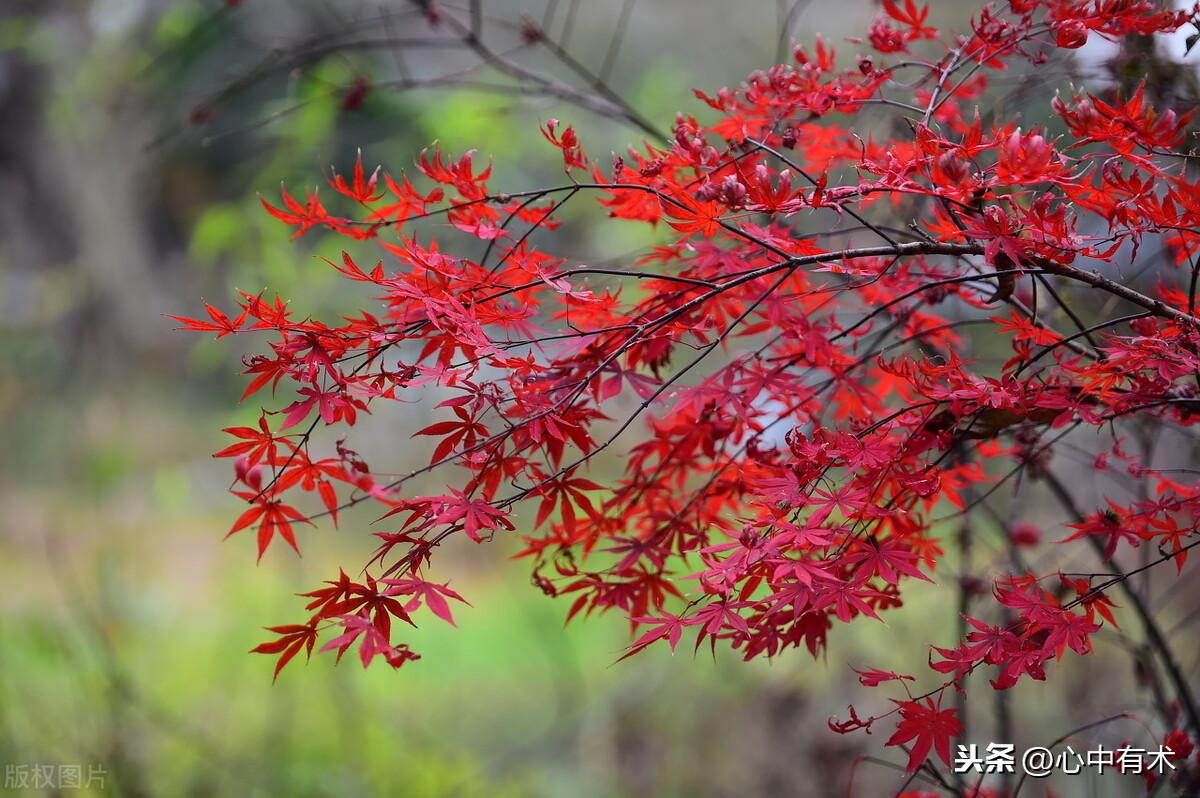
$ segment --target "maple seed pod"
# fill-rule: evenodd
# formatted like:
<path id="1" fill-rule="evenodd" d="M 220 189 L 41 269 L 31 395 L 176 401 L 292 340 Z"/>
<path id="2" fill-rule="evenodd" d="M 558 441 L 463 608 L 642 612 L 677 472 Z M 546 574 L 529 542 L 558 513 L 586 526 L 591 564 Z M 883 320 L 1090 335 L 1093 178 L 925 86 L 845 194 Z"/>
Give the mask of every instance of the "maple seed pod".
<path id="1" fill-rule="evenodd" d="M 711 182 L 705 182 L 696 192 L 696 198 L 702 201 L 708 202 L 716 200 L 720 190 L 719 184 Z"/>
<path id="2" fill-rule="evenodd" d="M 661 158 L 656 158 L 649 162 L 639 170 L 639 174 L 643 177 L 655 177 L 662 173 L 665 166 L 665 161 Z"/>
<path id="3" fill-rule="evenodd" d="M 189 114 L 189 123 L 193 125 L 199 125 L 211 120 L 213 115 L 212 111 L 209 107 L 202 105 L 198 105 L 193 108 Z"/>
<path id="4" fill-rule="evenodd" d="M 1151 337 L 1158 333 L 1159 329 L 1159 324 L 1155 319 L 1148 317 L 1141 317 L 1130 322 L 1131 329 L 1137 334 L 1144 337 Z"/>
<path id="5" fill-rule="evenodd" d="M 937 171 L 952 183 L 960 183 L 967 175 L 969 167 L 967 162 L 952 151 L 948 151 L 939 156 L 936 162 Z"/>
<path id="6" fill-rule="evenodd" d="M 543 34 L 540 28 L 527 16 L 523 14 L 521 22 L 521 36 L 524 43 L 530 45 L 537 43 L 543 38 Z"/>
<path id="7" fill-rule="evenodd" d="M 347 111 L 355 110 L 361 107 L 370 93 L 372 88 L 371 80 L 367 76 L 360 75 L 355 80 L 346 93 L 342 101 L 341 106 L 342 110 Z"/>
<path id="8" fill-rule="evenodd" d="M 987 594 L 989 591 L 988 587 L 982 579 L 972 575 L 965 575 L 960 580 L 960 586 L 965 595 L 969 597 L 974 597 Z"/>
<path id="9" fill-rule="evenodd" d="M 535 572 L 531 577 L 531 583 L 536 587 L 542 591 L 544 595 L 552 598 L 556 596 L 558 591 L 551 580 L 539 573 Z"/>
<path id="10" fill-rule="evenodd" d="M 905 51 L 907 47 L 906 37 L 903 32 L 891 27 L 883 18 L 879 17 L 871 24 L 868 34 L 869 40 L 873 48 L 883 53 L 896 53 Z"/>
<path id="11" fill-rule="evenodd" d="M 241 455 L 235 462 L 235 475 L 237 479 L 245 484 L 255 491 L 260 491 L 262 487 L 262 470 L 260 466 L 256 465 L 251 465 L 249 459 L 246 455 Z"/>
<path id="12" fill-rule="evenodd" d="M 1013 544 L 1018 547 L 1031 547 L 1037 545 L 1041 540 L 1041 530 L 1034 524 L 1027 522 L 1016 522 L 1011 527 L 1009 531 L 1009 537 Z"/>
<path id="13" fill-rule="evenodd" d="M 1135 679 L 1137 684 L 1143 688 L 1148 687 L 1154 683 L 1155 677 L 1147 667 L 1144 658 L 1138 658 L 1134 663 Z"/>
<path id="14" fill-rule="evenodd" d="M 1088 37 L 1088 31 L 1081 21 L 1072 20 L 1054 26 L 1055 41 L 1058 46 L 1065 49 L 1077 49 L 1086 44 Z"/>
<path id="15" fill-rule="evenodd" d="M 1176 762 L 1187 759 L 1192 753 L 1194 746 L 1186 731 L 1176 728 L 1169 732 L 1163 739 L 1163 747 L 1168 749 L 1173 753 L 1168 757 L 1171 762 Z"/>
<path id="16" fill-rule="evenodd" d="M 943 302 L 950 294 L 950 286 L 944 285 L 938 285 L 924 292 L 925 302 L 931 306 L 935 306 Z"/>

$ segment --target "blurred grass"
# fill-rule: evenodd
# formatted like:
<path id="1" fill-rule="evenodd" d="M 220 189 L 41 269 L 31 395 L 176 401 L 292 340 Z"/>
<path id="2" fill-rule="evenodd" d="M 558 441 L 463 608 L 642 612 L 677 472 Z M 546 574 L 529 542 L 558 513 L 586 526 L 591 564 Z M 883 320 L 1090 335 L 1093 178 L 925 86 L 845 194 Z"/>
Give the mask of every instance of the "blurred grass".
<path id="1" fill-rule="evenodd" d="M 246 544 L 215 545 L 228 514 L 181 514 L 159 506 L 137 523 L 105 522 L 105 535 L 88 543 L 76 537 L 51 544 L 43 561 L 6 550 L 0 577 L 22 601 L 9 602 L 3 620 L 0 672 L 21 675 L 20 681 L 3 681 L 8 762 L 109 762 L 127 790 L 142 780 L 149 794 L 170 794 L 187 785 L 226 794 L 387 794 L 404 784 L 404 795 L 545 794 L 607 795 L 620 793 L 611 782 L 618 713 L 631 712 L 662 736 L 660 746 L 678 745 L 674 730 L 679 722 L 703 722 L 713 706 L 745 700 L 765 671 L 741 666 L 723 652 L 717 664 L 656 652 L 610 669 L 626 641 L 619 624 L 595 620 L 560 631 L 563 607 L 524 584 L 522 564 L 484 570 L 440 568 L 476 606 L 455 609 L 459 628 L 429 623 L 405 636 L 425 658 L 397 673 L 378 667 L 362 672 L 352 654 L 337 669 L 329 655 L 291 666 L 271 688 L 271 659 L 243 653 L 263 638 L 256 624 L 294 620 L 300 608 L 290 593 L 326 574 L 344 533 L 320 532 L 307 546 L 304 561 L 277 549 L 256 569 Z M 89 526 L 89 519 L 66 514 L 57 521 L 77 530 Z M 676 767 L 687 770 L 697 751 L 675 751 Z M 91 583 L 84 583 L 80 561 L 89 563 Z"/>

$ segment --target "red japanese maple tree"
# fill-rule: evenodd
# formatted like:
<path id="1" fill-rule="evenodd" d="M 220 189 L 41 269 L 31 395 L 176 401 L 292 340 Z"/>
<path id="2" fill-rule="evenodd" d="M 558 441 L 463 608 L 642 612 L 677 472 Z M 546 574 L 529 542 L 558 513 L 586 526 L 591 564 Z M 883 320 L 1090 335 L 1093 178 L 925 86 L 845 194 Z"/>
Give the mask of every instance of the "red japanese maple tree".
<path id="1" fill-rule="evenodd" d="M 708 96 L 696 115 L 678 114 L 669 139 L 647 141 L 608 162 L 587 155 L 582 132 L 551 119 L 540 133 L 562 155 L 562 184 L 543 188 L 496 187 L 472 153 L 421 152 L 414 175 L 356 164 L 330 181 L 337 202 L 287 192 L 264 208 L 298 234 L 326 230 L 353 241 L 332 268 L 363 287 L 364 307 L 340 321 L 319 321 L 280 300 L 245 293 L 235 314 L 208 307 L 209 320 L 179 319 L 192 331 L 268 336 L 263 353 L 246 360 L 246 399 L 277 394 L 254 427 L 230 428 L 235 493 L 249 504 L 228 534 L 254 529 L 260 558 L 277 536 L 296 549 L 299 526 L 365 503 L 381 509 L 374 558 L 307 593 L 300 619 L 254 650 L 277 656 L 276 674 L 300 652 L 355 650 L 365 666 L 378 656 L 395 668 L 418 658 L 405 631 L 426 611 L 452 624 L 451 604 L 465 599 L 433 575 L 432 558 L 443 540 L 519 535 L 540 589 L 565 600 L 567 617 L 614 611 L 633 628 L 628 657 L 652 645 L 728 646 L 749 660 L 802 648 L 815 657 L 843 624 L 868 623 L 902 603 L 907 582 L 936 580 L 964 603 L 963 639 L 933 648 L 925 677 L 863 669 L 863 685 L 894 687 L 892 707 L 829 722 L 840 733 L 889 723 L 913 770 L 962 795 L 940 768 L 963 725 L 957 695 L 978 671 L 998 690 L 1047 675 L 1059 658 L 1091 653 L 1093 636 L 1125 613 L 1147 642 L 1156 689 L 1167 697 L 1160 720 L 1180 745 L 1200 733 L 1198 702 L 1167 636 L 1130 575 L 1181 571 L 1200 538 L 1200 470 L 1164 466 L 1129 441 L 1130 430 L 1169 434 L 1190 452 L 1200 414 L 1200 185 L 1189 148 L 1193 121 L 1159 85 L 1115 84 L 1038 99 L 1050 128 L 1025 127 L 995 111 L 1005 75 L 1049 63 L 1092 39 L 1135 44 L 1195 24 L 1196 15 L 1144 0 L 1013 0 L 981 7 L 963 33 L 937 31 L 915 0 L 885 0 L 849 69 L 822 38 L 795 47 L 791 59 Z M 533 243 L 533 231 L 554 231 L 561 206 L 588 198 L 610 219 L 667 232 L 665 243 L 617 265 L 586 266 Z M 416 433 L 428 445 L 428 465 L 398 477 L 365 462 L 349 447 L 374 405 L 445 394 L 440 419 Z M 969 545 L 968 520 L 978 515 L 1004 533 L 1002 551 L 985 570 L 992 585 L 944 573 L 942 540 L 948 532 Z M 1083 506 L 1052 456 L 1090 426 L 1088 466 L 1129 483 L 1099 506 Z M 1061 528 L 1034 527 L 1005 495 L 1038 486 L 1062 508 Z M 624 476 L 608 484 L 589 477 L 589 462 L 605 449 L 624 452 Z M 445 472 L 445 490 L 422 497 L 405 490 L 416 475 Z M 1030 552 L 1057 545 L 1058 564 L 1039 571 Z M 324 510 L 304 509 L 303 493 L 316 494 Z M 527 42 L 542 33 L 526 21 Z"/>

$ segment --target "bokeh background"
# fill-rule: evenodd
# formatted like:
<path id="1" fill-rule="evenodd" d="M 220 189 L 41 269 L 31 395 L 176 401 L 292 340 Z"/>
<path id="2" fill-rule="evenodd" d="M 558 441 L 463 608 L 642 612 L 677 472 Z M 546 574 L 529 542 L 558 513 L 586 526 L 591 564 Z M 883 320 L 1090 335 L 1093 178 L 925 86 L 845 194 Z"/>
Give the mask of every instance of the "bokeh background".
<path id="1" fill-rule="evenodd" d="M 558 116 L 582 129 L 589 152 L 620 151 L 642 135 L 627 125 L 557 101 L 453 84 L 410 91 L 373 90 L 348 109 L 343 89 L 364 73 L 412 79 L 459 70 L 459 54 L 432 49 L 344 49 L 308 59 L 302 69 L 257 69 L 268 55 L 377 18 L 359 30 L 403 39 L 432 35 L 426 23 L 389 1 L 3 0 L 0 20 L 0 764 L 77 763 L 105 768 L 104 795 L 721 796 L 843 795 L 857 756 L 880 752 L 880 738 L 830 734 L 825 720 L 863 696 L 846 663 L 920 672 L 926 643 L 953 640 L 956 609 L 933 588 L 911 587 L 908 606 L 881 624 L 835 635 L 827 661 L 792 652 L 771 663 L 743 664 L 730 652 L 670 655 L 663 647 L 617 665 L 628 631 L 613 617 L 562 626 L 566 608 L 531 586 L 526 563 L 510 561 L 517 541 L 448 551 L 436 571 L 475 605 L 456 610 L 459 628 L 425 625 L 409 640 L 425 659 L 397 673 L 322 656 L 292 667 L 272 686 L 272 659 L 245 653 L 265 637 L 260 627 L 299 619 L 297 592 L 366 559 L 371 518 L 352 515 L 304 536 L 302 560 L 277 544 L 257 566 L 251 539 L 221 539 L 240 508 L 226 493 L 229 463 L 208 457 L 226 442 L 219 429 L 256 418 L 258 406 L 238 406 L 240 355 L 254 343 L 179 334 L 162 314 L 197 315 L 204 300 L 229 307 L 238 288 L 275 293 L 319 314 L 351 312 L 361 300 L 316 259 L 341 245 L 318 237 L 297 242 L 257 204 L 285 180 L 295 189 L 318 184 L 333 163 L 346 172 L 360 146 L 368 161 L 399 170 L 435 138 L 451 153 L 473 147 L 497 162 L 496 185 L 524 189 L 554 180 L 556 157 L 536 132 L 537 121 Z M 633 106 L 666 128 L 678 109 L 702 112 L 689 88 L 716 89 L 774 61 L 791 1 L 652 0 L 589 2 L 561 5 L 557 28 L 574 5 L 570 52 L 593 69 L 607 59 L 614 30 L 626 27 L 609 81 Z M 1016 741 L 1029 744 L 1140 700 L 1132 691 L 1094 689 L 1097 683 L 1129 684 L 1127 660 L 1099 656 L 1073 664 L 1051 688 L 1026 684 L 1017 694 Z M 835 43 L 863 30 L 878 8 L 869 0 L 796 3 L 790 31 L 802 41 L 818 30 Z M 654 243 L 620 227 L 591 225 L 593 206 L 569 208 L 560 249 L 598 258 Z M 428 461 L 422 443 L 409 439 L 431 410 L 417 405 L 376 429 L 373 453 L 399 472 Z M 859 763 L 856 795 L 891 794 L 902 778 L 885 764 Z M 496 19 L 542 18 L 545 1 L 484 3 Z M 937 22 L 962 28 L 972 3 L 935 4 Z M 980 718 L 988 717 L 992 696 L 980 694 Z M 601 478 L 620 464 L 598 462 Z"/>

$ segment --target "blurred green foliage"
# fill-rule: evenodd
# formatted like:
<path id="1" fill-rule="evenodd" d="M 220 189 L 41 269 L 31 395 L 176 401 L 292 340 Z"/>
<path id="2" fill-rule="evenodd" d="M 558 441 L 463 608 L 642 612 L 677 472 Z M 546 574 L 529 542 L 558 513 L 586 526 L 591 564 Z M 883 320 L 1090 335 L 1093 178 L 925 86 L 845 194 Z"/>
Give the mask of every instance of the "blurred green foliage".
<path id="1" fill-rule="evenodd" d="M 737 653 L 656 649 L 616 666 L 628 633 L 615 619 L 592 618 L 561 629 L 568 602 L 549 600 L 530 584 L 525 562 L 508 562 L 516 543 L 450 548 L 437 571 L 476 605 L 456 609 L 459 629 L 433 623 L 411 632 L 411 644 L 425 658 L 397 673 L 320 656 L 271 682 L 272 659 L 245 653 L 265 637 L 259 626 L 300 621 L 303 602 L 291 594 L 311 589 L 371 548 L 369 517 L 302 533 L 303 560 L 278 546 L 256 567 L 249 539 L 220 540 L 239 508 L 225 492 L 228 465 L 208 458 L 224 441 L 218 429 L 257 418 L 257 402 L 239 405 L 238 359 L 252 342 L 178 336 L 160 313 L 196 314 L 202 299 L 228 307 L 236 289 L 277 294 L 319 317 L 352 312 L 363 299 L 318 260 L 338 257 L 338 242 L 317 235 L 296 241 L 261 209 L 283 179 L 298 196 L 336 168 L 348 171 L 357 150 L 399 172 L 434 138 L 451 153 L 481 146 L 480 159 L 496 158 L 496 185 L 521 187 L 563 180 L 535 125 L 550 116 L 580 119 L 591 152 L 622 151 L 629 130 L 550 103 L 523 108 L 506 96 L 456 89 L 372 93 L 353 113 L 342 110 L 336 90 L 356 77 L 353 63 L 332 55 L 299 76 L 273 74 L 222 105 L 212 120 L 193 126 L 184 120 L 232 74 L 261 57 L 249 46 L 275 30 L 319 26 L 328 10 L 321 3 L 246 3 L 273 23 L 243 30 L 218 4 L 193 0 L 152 11 L 136 3 L 23 4 L 0 12 L 0 63 L 28 89 L 2 101 L 6 119 L 22 119 L 0 168 L 34 186 L 12 202 L 24 215 L 0 237 L 0 435 L 6 451 L 0 462 L 0 585 L 0 763 L 102 763 L 113 795 L 392 795 L 428 797 L 830 795 L 867 740 L 833 737 L 824 725 L 857 691 L 844 663 L 920 671 L 923 661 L 897 662 L 898 642 L 951 640 L 956 616 L 933 587 L 910 591 L 908 606 L 871 631 L 833 638 L 829 664 L 792 652 L 773 664 L 739 662 Z M 618 71 L 629 98 L 664 123 L 689 102 L 687 86 L 733 79 L 772 56 L 774 40 L 745 35 L 757 19 L 750 9 L 719 31 L 739 45 L 691 46 L 685 59 L 660 42 L 677 25 L 685 42 L 705 28 L 705 14 L 677 4 L 649 18 L 644 37 L 628 44 Z M 564 208 L 563 249 L 584 258 L 617 257 L 657 242 L 656 230 L 600 221 L 595 207 L 581 199 Z M 1030 735 L 1070 699 L 1028 686 Z M 397 426 L 391 468 L 405 471 L 423 456 Z M 879 769 L 858 778 L 895 786 L 894 773 Z M 599 47 L 585 29 L 576 35 L 588 56 Z M 861 21 L 871 10 L 863 4 L 836 24 Z M 600 479 L 617 473 L 617 455 L 600 464 Z"/>

